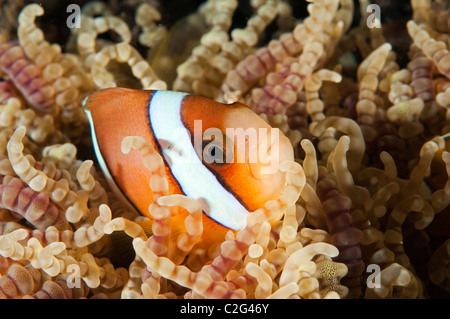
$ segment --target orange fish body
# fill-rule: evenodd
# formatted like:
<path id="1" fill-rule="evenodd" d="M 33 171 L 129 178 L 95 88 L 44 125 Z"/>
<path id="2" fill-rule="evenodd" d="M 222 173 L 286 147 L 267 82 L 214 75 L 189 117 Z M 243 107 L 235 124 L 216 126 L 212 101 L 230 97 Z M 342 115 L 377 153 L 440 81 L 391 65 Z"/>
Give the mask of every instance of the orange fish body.
<path id="1" fill-rule="evenodd" d="M 122 88 L 109 88 L 97 92 L 88 98 L 83 105 L 90 121 L 96 153 L 103 170 L 112 179 L 126 199 L 143 215 L 152 218 L 149 208 L 153 201 L 153 195 L 149 184 L 151 173 L 144 165 L 139 152 L 121 153 L 121 141 L 127 136 L 141 136 L 163 156 L 170 194 L 183 194 L 199 200 L 205 213 L 203 217 L 203 233 L 201 241 L 205 246 L 223 240 L 226 233 L 230 230 L 237 231 L 245 227 L 247 214 L 261 207 L 269 200 L 277 198 L 285 184 L 285 174 L 278 170 L 278 165 L 285 160 L 293 160 L 293 149 L 288 139 L 281 133 L 272 128 L 263 120 L 242 103 L 224 104 L 199 96 L 177 92 L 165 91 L 135 90 Z M 172 221 L 172 233 L 182 232 L 187 211 L 182 208 L 180 214 L 174 214 Z"/>

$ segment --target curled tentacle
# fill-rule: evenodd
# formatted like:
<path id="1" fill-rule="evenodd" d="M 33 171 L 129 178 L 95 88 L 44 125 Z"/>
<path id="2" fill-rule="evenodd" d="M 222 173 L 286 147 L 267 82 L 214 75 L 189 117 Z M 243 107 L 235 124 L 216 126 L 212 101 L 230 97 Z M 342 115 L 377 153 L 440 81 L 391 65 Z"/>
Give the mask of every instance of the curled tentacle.
<path id="1" fill-rule="evenodd" d="M 360 244 L 362 236 L 362 232 L 353 225 L 350 211 L 352 204 L 351 199 L 340 193 L 336 183 L 330 179 L 324 176 L 320 176 L 317 186 L 317 192 L 322 204 L 322 208 L 331 236 L 331 241 L 339 250 L 339 256 L 334 260 L 344 263 L 348 268 L 348 274 L 343 278 L 342 283 L 349 287 L 350 291 L 349 297 L 358 297 L 361 293 L 361 288 L 362 274 L 365 268 L 365 265 L 362 259 L 362 254 Z"/>
<path id="2" fill-rule="evenodd" d="M 86 216 L 88 211 L 85 200 L 76 193 L 69 189 L 67 180 L 60 180 L 56 181 L 50 178 L 43 172 L 32 167 L 30 162 L 22 153 L 24 147 L 22 143 L 22 140 L 27 130 L 23 127 L 19 127 L 11 137 L 7 147 L 8 151 L 8 156 L 17 175 L 35 191 L 43 192 L 49 195 L 61 208 L 66 210 L 66 217 L 68 221 L 73 223 L 80 221 L 82 217 Z"/>
<path id="3" fill-rule="evenodd" d="M 226 241 L 221 244 L 221 251 L 218 257 L 215 258 L 211 264 L 203 267 L 204 270 L 211 274 L 214 279 L 222 279 L 234 265 L 240 260 L 247 250 L 250 245 L 254 243 L 261 226 L 265 221 L 269 221 L 277 216 L 281 212 L 293 205 L 301 193 L 306 181 L 302 167 L 296 163 L 292 162 L 285 162 L 281 164 L 280 169 L 287 172 L 288 185 L 282 192 L 279 199 L 267 202 L 264 207 L 248 215 L 247 220 L 247 226 L 239 232 L 234 240 Z"/>
<path id="4" fill-rule="evenodd" d="M 0 207 L 9 209 L 21 215 L 29 222 L 39 229 L 45 229 L 50 226 L 54 226 L 59 230 L 66 230 L 70 228 L 68 223 L 62 211 L 51 202 L 49 196 L 44 193 L 38 193 L 28 187 L 24 186 L 22 182 L 17 178 L 12 178 L 6 185 L 0 185 Z"/>
<path id="5" fill-rule="evenodd" d="M 25 99 L 37 110 L 48 112 L 55 106 L 55 91 L 42 74 L 40 69 L 27 59 L 21 46 L 15 43 L 2 43 L 0 46 L 0 69 L 5 72 Z"/>
<path id="6" fill-rule="evenodd" d="M 7 274 L 0 278 L 0 299 L 15 298 L 23 296 L 28 295 L 40 289 L 45 282 L 48 277 L 46 274 L 39 270 L 34 268 L 30 265 L 24 266 L 19 263 L 13 263 L 9 268 Z"/>
<path id="7" fill-rule="evenodd" d="M 160 155 L 141 137 L 126 137 L 122 142 L 122 151 L 127 154 L 132 148 L 136 149 L 142 154 L 144 164 L 152 173 L 150 184 L 153 193 L 154 203 L 148 208 L 154 219 L 152 226 L 153 234 L 148 241 L 149 247 L 160 255 L 168 255 L 171 221 L 171 213 L 169 208 L 162 206 L 158 204 L 158 198 L 168 195 L 168 184 L 165 172 L 163 161 Z"/>

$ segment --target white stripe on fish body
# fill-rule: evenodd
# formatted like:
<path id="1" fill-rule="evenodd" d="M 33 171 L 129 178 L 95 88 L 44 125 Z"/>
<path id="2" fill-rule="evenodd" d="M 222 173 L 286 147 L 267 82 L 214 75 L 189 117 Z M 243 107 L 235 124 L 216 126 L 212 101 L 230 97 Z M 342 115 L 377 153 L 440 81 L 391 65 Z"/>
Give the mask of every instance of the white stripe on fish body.
<path id="1" fill-rule="evenodd" d="M 227 190 L 223 187 L 217 179 L 201 161 L 197 156 L 191 142 L 190 133 L 185 127 L 181 119 L 181 105 L 186 93 L 166 91 L 155 91 L 150 102 L 149 109 L 149 116 L 154 135 L 162 149 L 162 154 L 169 166 L 173 175 L 186 195 L 199 201 L 204 212 L 210 217 L 219 223 L 233 230 L 238 230 L 245 227 L 248 212 L 244 206 Z"/>

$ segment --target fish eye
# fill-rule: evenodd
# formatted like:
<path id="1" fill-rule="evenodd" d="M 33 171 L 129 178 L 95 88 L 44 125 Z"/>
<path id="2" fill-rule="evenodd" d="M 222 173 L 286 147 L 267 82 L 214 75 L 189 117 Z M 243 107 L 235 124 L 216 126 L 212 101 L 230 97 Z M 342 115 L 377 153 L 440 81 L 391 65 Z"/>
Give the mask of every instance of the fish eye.
<path id="1" fill-rule="evenodd" d="M 224 148 L 222 143 L 218 141 L 214 140 L 206 140 L 202 142 L 202 147 L 203 159 L 206 163 L 211 164 L 213 163 L 221 165 L 226 164 L 226 153 L 224 152 Z"/>

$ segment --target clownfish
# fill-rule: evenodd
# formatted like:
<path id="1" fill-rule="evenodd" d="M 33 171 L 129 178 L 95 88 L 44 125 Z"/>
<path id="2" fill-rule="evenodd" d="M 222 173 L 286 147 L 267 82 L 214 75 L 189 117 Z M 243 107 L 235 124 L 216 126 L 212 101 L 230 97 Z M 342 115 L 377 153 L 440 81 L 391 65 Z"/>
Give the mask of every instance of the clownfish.
<path id="1" fill-rule="evenodd" d="M 264 206 L 267 201 L 278 198 L 286 183 L 286 174 L 278 169 L 279 164 L 286 160 L 294 161 L 293 149 L 289 140 L 281 131 L 272 127 L 245 105 L 241 103 L 225 104 L 203 97 L 179 92 L 156 90 L 138 90 L 123 88 L 106 88 L 95 93 L 82 102 L 89 121 L 94 148 L 100 166 L 109 179 L 110 185 L 114 185 L 132 206 L 143 215 L 151 218 L 148 208 L 153 203 L 153 195 L 149 184 L 151 173 L 144 165 L 139 151 L 122 154 L 121 147 L 122 140 L 128 136 L 141 136 L 163 157 L 170 194 L 182 194 L 198 200 L 203 209 L 203 234 L 200 241 L 207 245 L 224 239 L 225 235 L 229 230 L 238 231 L 246 226 L 246 219 L 248 214 Z M 173 234 L 184 229 L 185 214 L 173 214 L 171 225 Z"/>

